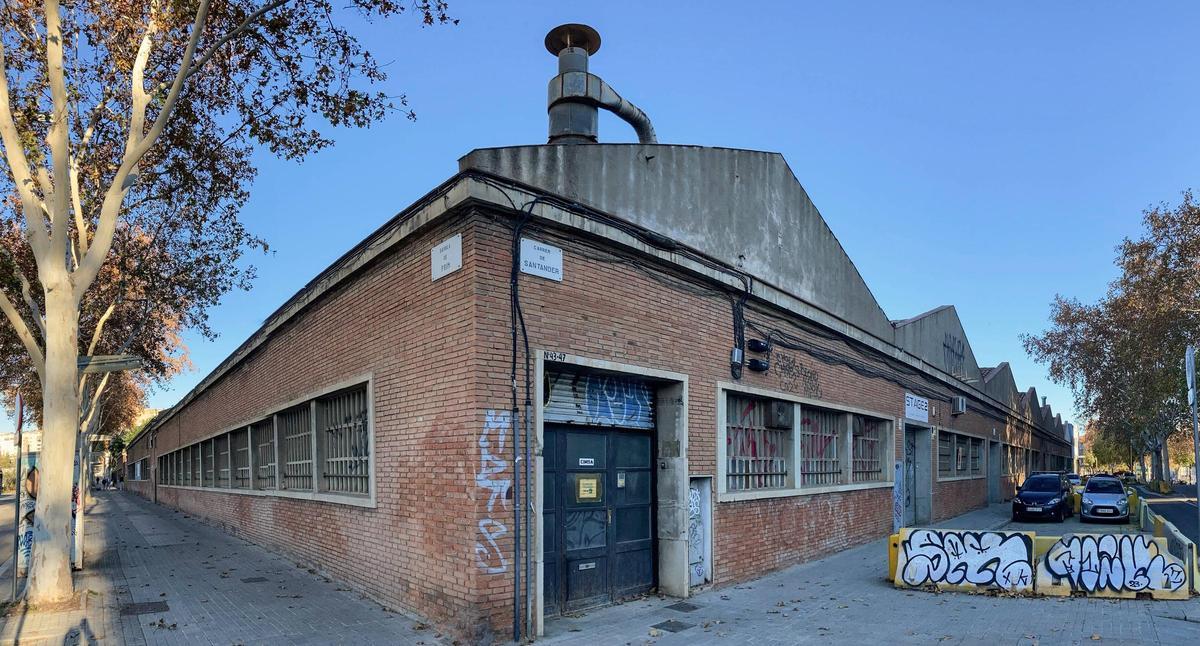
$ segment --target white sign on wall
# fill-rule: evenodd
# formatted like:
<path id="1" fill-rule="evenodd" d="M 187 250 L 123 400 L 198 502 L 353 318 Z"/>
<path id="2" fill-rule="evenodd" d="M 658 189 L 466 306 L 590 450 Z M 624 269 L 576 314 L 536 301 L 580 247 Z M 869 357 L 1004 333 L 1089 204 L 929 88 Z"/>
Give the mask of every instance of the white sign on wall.
<path id="1" fill-rule="evenodd" d="M 431 249 L 431 275 L 433 282 L 462 268 L 462 234 L 456 234 Z"/>
<path id="2" fill-rule="evenodd" d="M 909 393 L 905 393 L 905 417 L 911 419 L 922 422 L 928 422 L 929 403 L 927 399 L 915 396 Z"/>
<path id="3" fill-rule="evenodd" d="M 563 280 L 563 258 L 561 248 L 522 237 L 520 247 L 520 272 L 560 282 Z"/>

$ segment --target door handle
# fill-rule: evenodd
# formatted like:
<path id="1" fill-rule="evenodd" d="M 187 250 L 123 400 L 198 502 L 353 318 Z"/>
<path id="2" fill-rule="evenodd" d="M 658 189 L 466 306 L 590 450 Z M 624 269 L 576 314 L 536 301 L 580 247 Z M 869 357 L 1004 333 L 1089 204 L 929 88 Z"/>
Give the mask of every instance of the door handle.
<path id="1" fill-rule="evenodd" d="M 612 523 L 612 511 L 611 507 L 606 509 L 607 515 L 607 523 L 611 525 Z"/>

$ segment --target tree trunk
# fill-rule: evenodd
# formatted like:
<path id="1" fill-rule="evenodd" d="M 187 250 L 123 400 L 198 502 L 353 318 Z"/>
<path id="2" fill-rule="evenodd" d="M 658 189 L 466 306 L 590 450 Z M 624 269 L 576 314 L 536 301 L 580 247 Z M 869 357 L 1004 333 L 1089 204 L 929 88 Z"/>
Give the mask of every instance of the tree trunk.
<path id="1" fill-rule="evenodd" d="M 1165 440 L 1161 442 L 1161 460 L 1163 472 L 1163 479 L 1169 486 L 1173 480 L 1170 467 L 1170 462 L 1168 442 Z"/>
<path id="2" fill-rule="evenodd" d="M 78 370 L 78 310 L 69 281 L 65 275 L 56 281 L 45 281 L 46 311 L 45 315 L 46 339 L 45 367 L 42 387 L 44 400 L 42 457 L 39 461 L 40 483 L 35 513 L 34 542 L 29 582 L 29 602 L 56 602 L 74 594 L 70 566 L 72 483 L 75 443 L 78 430 L 79 405 L 77 388 Z"/>

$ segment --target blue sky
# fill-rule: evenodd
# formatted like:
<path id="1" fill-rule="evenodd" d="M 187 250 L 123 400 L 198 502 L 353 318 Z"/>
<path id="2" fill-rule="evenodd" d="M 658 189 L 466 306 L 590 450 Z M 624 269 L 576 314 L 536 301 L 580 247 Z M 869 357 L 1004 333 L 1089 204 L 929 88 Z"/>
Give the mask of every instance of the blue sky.
<path id="1" fill-rule="evenodd" d="M 1114 276 L 1114 245 L 1138 231 L 1140 211 L 1152 203 L 1177 200 L 1182 189 L 1200 184 L 1196 24 L 1200 23 L 1200 3 L 1030 3 L 876 2 L 685 3 L 605 2 L 500 3 L 451 0 L 460 26 L 421 29 L 407 18 L 368 26 L 361 33 L 380 59 L 392 61 L 388 91 L 407 94 L 419 118 L 414 124 L 398 116 L 368 131 L 339 131 L 337 146 L 299 165 L 266 156 L 243 221 L 271 244 L 272 253 L 252 259 L 260 274 L 252 292 L 230 294 L 210 319 L 222 336 L 214 343 L 188 335 L 194 369 L 151 396 L 151 405 L 165 408 L 179 399 L 262 323 L 288 296 L 380 224 L 456 171 L 456 159 L 476 147 L 544 143 L 546 132 L 545 89 L 556 63 L 541 45 L 547 29 L 566 21 L 592 24 L 604 38 L 591 68 L 651 116 L 661 142 L 773 150 L 783 154 L 891 318 L 905 318 L 943 304 L 956 304 L 980 365 L 1011 361 L 1020 388 L 1035 385 L 1060 413 L 1072 411 L 1070 393 L 1049 383 L 1043 368 L 1026 359 L 1017 335 L 1043 329 L 1055 293 L 1095 300 Z M 630 128 L 606 115 L 601 122 L 601 141 L 635 141 Z"/>

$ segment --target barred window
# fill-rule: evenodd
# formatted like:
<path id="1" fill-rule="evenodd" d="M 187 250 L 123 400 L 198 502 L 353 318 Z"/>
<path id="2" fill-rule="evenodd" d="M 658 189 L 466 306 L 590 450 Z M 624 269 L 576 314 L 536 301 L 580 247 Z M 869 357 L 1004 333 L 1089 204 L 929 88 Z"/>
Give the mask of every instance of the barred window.
<path id="1" fill-rule="evenodd" d="M 193 451 L 192 476 L 192 485 L 198 487 L 202 486 L 203 481 L 202 474 L 203 454 L 201 445 L 197 444 L 191 447 Z"/>
<path id="2" fill-rule="evenodd" d="M 225 434 L 216 438 L 217 462 L 217 469 L 218 473 L 216 486 L 220 488 L 231 488 L 230 455 L 230 446 L 229 435 Z"/>
<path id="3" fill-rule="evenodd" d="M 788 486 L 789 460 L 792 433 L 790 429 L 767 428 L 766 421 L 767 410 L 772 400 L 753 398 L 730 393 L 727 400 L 726 413 L 726 486 L 728 491 L 741 491 L 784 488 Z M 782 402 L 775 403 L 789 406 L 793 404 Z"/>
<path id="4" fill-rule="evenodd" d="M 255 489 L 276 489 L 274 417 L 261 421 L 251 426 L 252 443 L 255 449 L 254 459 L 255 475 Z"/>
<path id="5" fill-rule="evenodd" d="M 938 478 L 978 476 L 983 475 L 983 459 L 984 441 L 980 438 L 976 438 L 943 430 L 938 432 Z"/>
<path id="6" fill-rule="evenodd" d="M 312 491 L 312 429 L 310 419 L 310 408 L 308 403 L 277 414 L 283 461 L 283 488 L 291 490 Z"/>
<path id="7" fill-rule="evenodd" d="M 968 472 L 968 452 L 970 439 L 964 436 L 955 436 L 955 453 L 956 475 L 966 475 Z"/>
<path id="8" fill-rule="evenodd" d="M 216 449 L 216 438 L 211 438 L 202 443 L 202 449 L 204 476 L 202 486 L 207 487 L 216 487 L 215 477 Z"/>
<path id="9" fill-rule="evenodd" d="M 983 461 L 982 457 L 983 451 L 983 443 L 982 439 L 975 438 L 971 438 L 970 453 L 970 471 L 971 475 L 983 475 Z"/>
<path id="10" fill-rule="evenodd" d="M 158 456 L 159 482 L 165 485 L 265 490 L 285 489 L 293 491 L 363 497 L 371 495 L 372 441 L 368 385 L 362 384 L 310 400 L 249 425 L 178 449 L 168 454 Z"/>
<path id="11" fill-rule="evenodd" d="M 955 471 L 953 459 L 954 445 L 954 435 L 947 432 L 938 432 L 938 473 L 939 477 L 952 477 Z"/>
<path id="12" fill-rule="evenodd" d="M 838 450 L 840 431 L 844 423 L 845 414 L 837 412 L 806 407 L 801 407 L 802 417 L 800 422 L 801 436 L 801 486 L 824 486 L 840 484 L 842 480 L 842 468 Z"/>
<path id="13" fill-rule="evenodd" d="M 233 488 L 242 489 L 250 488 L 250 454 L 249 429 L 245 428 L 234 431 L 229 434 L 231 445 L 231 454 L 233 474 Z"/>
<path id="14" fill-rule="evenodd" d="M 338 493 L 365 495 L 369 494 L 370 440 L 368 426 L 368 412 L 367 391 L 364 385 L 321 398 L 317 402 L 318 428 L 323 468 L 321 475 L 322 490 Z"/>
<path id="15" fill-rule="evenodd" d="M 885 481 L 885 476 L 883 465 L 883 446 L 887 436 L 888 422 L 878 419 L 856 414 L 852 416 L 853 464 L 852 474 L 853 482 L 864 482 Z"/>

